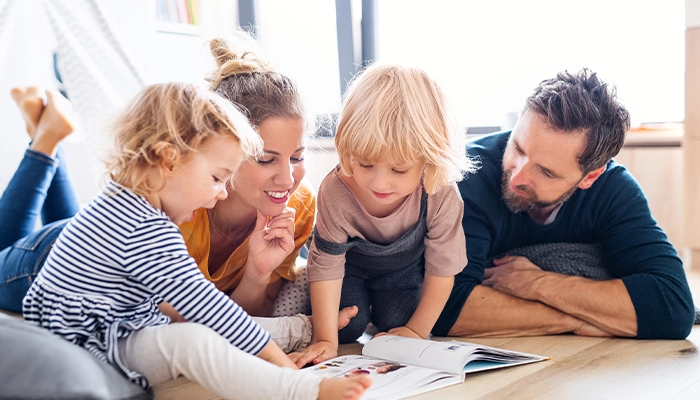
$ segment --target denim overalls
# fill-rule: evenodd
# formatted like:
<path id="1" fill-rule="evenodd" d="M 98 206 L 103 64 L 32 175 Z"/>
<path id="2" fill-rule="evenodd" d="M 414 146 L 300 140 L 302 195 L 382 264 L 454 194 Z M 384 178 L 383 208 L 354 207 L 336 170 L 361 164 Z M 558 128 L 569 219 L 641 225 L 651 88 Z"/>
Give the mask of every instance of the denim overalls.
<path id="1" fill-rule="evenodd" d="M 418 222 L 394 242 L 386 245 L 381 245 L 357 238 L 352 238 L 346 243 L 332 243 L 321 238 L 315 230 L 313 239 L 318 249 L 328 254 L 337 255 L 345 253 L 346 257 L 345 272 L 342 285 L 340 308 L 356 305 L 359 310 L 357 316 L 351 319 L 349 324 L 339 332 L 339 343 L 351 343 L 362 335 L 370 321 L 382 332 L 406 324 L 416 309 L 419 302 L 424 277 L 425 251 L 425 239 L 427 232 L 427 194 L 423 189 Z"/>

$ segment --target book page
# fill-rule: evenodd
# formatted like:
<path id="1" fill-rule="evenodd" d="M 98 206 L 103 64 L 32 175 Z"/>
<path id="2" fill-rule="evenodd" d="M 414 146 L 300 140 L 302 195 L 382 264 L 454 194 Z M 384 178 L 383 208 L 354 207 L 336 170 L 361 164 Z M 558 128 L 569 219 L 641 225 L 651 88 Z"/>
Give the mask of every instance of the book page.
<path id="1" fill-rule="evenodd" d="M 454 341 L 442 342 L 386 335 L 371 339 L 363 348 L 363 355 L 392 360 L 418 366 L 440 370 L 455 374 L 460 374 L 464 371 L 475 372 L 479 370 L 490 369 L 544 360 L 549 358 L 530 354 L 478 345 L 471 343 Z M 480 364 L 478 368 L 464 368 L 471 361 L 487 361 L 488 365 Z"/>
<path id="2" fill-rule="evenodd" d="M 460 373 L 456 375 L 432 369 L 419 367 L 372 357 L 352 355 L 338 357 L 302 370 L 306 372 L 322 375 L 328 377 L 336 377 L 349 376 L 355 374 L 367 374 L 372 380 L 372 384 L 362 397 L 363 400 L 380 399 L 397 399 L 415 395 L 447 386 L 462 383 L 464 375 Z"/>

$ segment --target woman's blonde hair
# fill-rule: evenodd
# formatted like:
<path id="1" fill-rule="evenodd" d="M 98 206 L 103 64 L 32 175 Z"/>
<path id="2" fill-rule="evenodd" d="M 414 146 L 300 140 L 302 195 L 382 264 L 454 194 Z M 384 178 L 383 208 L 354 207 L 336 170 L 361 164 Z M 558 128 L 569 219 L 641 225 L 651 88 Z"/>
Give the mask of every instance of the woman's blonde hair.
<path id="1" fill-rule="evenodd" d="M 254 39 L 245 32 L 238 30 L 235 34 L 225 38 L 214 38 L 209 43 L 211 53 L 215 60 L 217 68 L 206 76 L 206 80 L 210 83 L 210 89 L 237 105 L 248 118 L 253 126 L 257 127 L 264 119 L 272 116 L 286 118 L 300 118 L 307 122 L 302 99 L 295 82 L 285 75 L 275 71 L 269 64 L 258 55 L 259 49 Z"/>
<path id="2" fill-rule="evenodd" d="M 428 194 L 433 194 L 443 187 L 461 180 L 465 173 L 474 171 L 475 167 L 466 154 L 464 136 L 458 129 L 443 93 L 435 81 L 422 70 L 406 66 L 374 64 L 363 71 L 351 82 L 344 99 L 335 136 L 335 144 L 339 155 L 341 171 L 348 176 L 352 174 L 351 157 L 355 156 L 369 162 L 387 161 L 397 164 L 425 161 L 425 169 L 423 173 L 423 184 Z"/>
<path id="3" fill-rule="evenodd" d="M 107 171 L 111 179 L 141 195 L 146 195 L 161 190 L 165 184 L 165 171 L 160 167 L 160 183 L 147 182 L 147 176 L 151 167 L 160 166 L 162 161 L 176 163 L 185 161 L 203 144 L 213 137 L 218 136 L 231 137 L 238 142 L 243 157 L 256 155 L 261 152 L 262 146 L 260 137 L 250 126 L 247 120 L 233 105 L 216 94 L 192 84 L 184 83 L 165 83 L 151 85 L 142 90 L 135 98 L 131 100 L 115 122 L 113 129 L 114 146 L 106 161 Z"/>

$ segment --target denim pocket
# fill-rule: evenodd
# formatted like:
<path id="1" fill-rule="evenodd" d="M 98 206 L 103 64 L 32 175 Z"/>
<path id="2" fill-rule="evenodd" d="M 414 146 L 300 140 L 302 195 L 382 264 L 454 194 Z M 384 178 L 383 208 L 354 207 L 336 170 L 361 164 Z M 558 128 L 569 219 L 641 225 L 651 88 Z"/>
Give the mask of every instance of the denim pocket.
<path id="1" fill-rule="evenodd" d="M 0 252 L 0 308 L 11 311 L 21 313 L 22 307 L 22 300 L 38 273 L 32 273 L 35 267 L 33 262 L 25 264 L 24 262 L 27 251 L 10 247 Z"/>
<path id="2" fill-rule="evenodd" d="M 51 242 L 51 246 L 62 230 L 69 221 L 69 219 L 61 220 L 44 226 L 39 230 L 16 242 L 10 247 L 31 251 L 35 251 L 41 247 L 48 238 Z"/>
<path id="3" fill-rule="evenodd" d="M 61 220 L 45 226 L 41 229 L 24 238 L 19 240 L 14 244 L 0 253 L 0 281 L 9 283 L 17 279 L 29 278 L 32 282 L 34 277 L 38 274 L 50 251 L 54 243 L 69 220 Z"/>

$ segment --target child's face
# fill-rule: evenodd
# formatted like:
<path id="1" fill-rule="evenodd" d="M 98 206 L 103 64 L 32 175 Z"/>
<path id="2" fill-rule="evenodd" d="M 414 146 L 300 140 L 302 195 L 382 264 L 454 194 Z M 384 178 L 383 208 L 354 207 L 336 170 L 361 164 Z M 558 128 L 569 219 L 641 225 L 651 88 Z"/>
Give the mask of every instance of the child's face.
<path id="1" fill-rule="evenodd" d="M 172 171 L 166 171 L 166 183 L 165 188 L 157 193 L 162 209 L 176 225 L 192 220 L 194 211 L 200 208 L 212 208 L 218 200 L 222 200 L 227 197 L 226 184 L 238 167 L 242 159 L 242 153 L 238 144 L 233 138 L 222 136 L 216 136 L 201 145 L 188 159 L 175 165 Z"/>
<path id="2" fill-rule="evenodd" d="M 365 206 L 372 204 L 390 208 L 399 205 L 403 199 L 415 190 L 420 183 L 425 163 L 419 162 L 396 164 L 389 162 L 369 162 L 353 156 L 352 161 L 352 176 L 362 193 L 357 195 Z"/>

